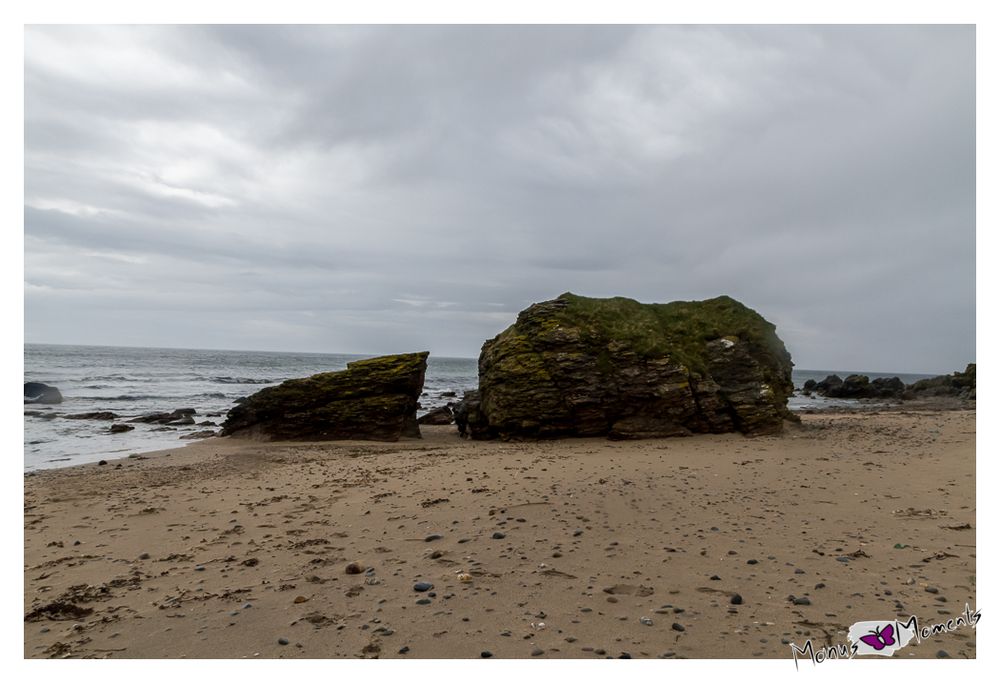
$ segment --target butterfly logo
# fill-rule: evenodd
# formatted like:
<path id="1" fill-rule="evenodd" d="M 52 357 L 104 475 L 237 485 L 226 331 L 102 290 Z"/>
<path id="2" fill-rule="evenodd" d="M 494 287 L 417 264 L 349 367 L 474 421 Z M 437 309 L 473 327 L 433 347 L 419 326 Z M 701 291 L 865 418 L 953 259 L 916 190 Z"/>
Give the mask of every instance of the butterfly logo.
<path id="1" fill-rule="evenodd" d="M 896 642 L 893 636 L 895 632 L 894 628 L 895 624 L 889 624 L 882 628 L 877 627 L 868 634 L 860 636 L 861 641 L 868 645 L 877 651 L 881 651 L 887 646 L 894 645 Z"/>

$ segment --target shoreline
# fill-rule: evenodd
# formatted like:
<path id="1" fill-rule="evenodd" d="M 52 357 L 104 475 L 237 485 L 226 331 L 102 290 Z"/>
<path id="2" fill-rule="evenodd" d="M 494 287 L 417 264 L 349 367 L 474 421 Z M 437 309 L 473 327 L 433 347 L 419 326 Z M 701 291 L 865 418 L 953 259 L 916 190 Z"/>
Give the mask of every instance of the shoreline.
<path id="1" fill-rule="evenodd" d="M 882 399 L 849 399 L 854 402 L 850 405 L 822 405 L 815 408 L 800 407 L 789 411 L 800 418 L 805 415 L 880 414 L 880 412 L 907 413 L 965 411 L 976 412 L 975 402 L 946 397 L 933 397 L 913 400 L 886 402 Z M 141 459 L 211 441 L 231 438 L 218 436 L 189 440 L 184 440 L 175 447 L 157 448 L 149 450 L 137 450 L 124 457 L 109 457 L 105 455 L 93 461 L 50 467 L 43 467 L 23 471 L 23 477 L 29 477 L 45 472 L 93 466 L 102 460 L 112 467 L 120 462 L 137 459 Z M 370 441 L 352 441 L 351 443 L 370 444 Z M 574 439 L 578 437 L 561 437 L 553 440 Z M 344 441 L 314 442 L 317 443 L 344 443 Z M 400 441 L 409 441 L 420 440 L 405 437 Z M 246 440 L 253 443 L 270 443 L 257 441 Z M 420 429 L 427 429 L 429 425 L 422 425 Z M 674 438 L 691 438 L 689 437 L 670 437 Z M 532 443 L 530 439 L 523 443 Z M 539 442 L 544 442 L 549 440 L 543 439 Z"/>
<path id="2" fill-rule="evenodd" d="M 735 434 L 619 442 L 598 438 L 530 442 L 468 441 L 457 438 L 452 427 L 423 427 L 424 438 L 395 442 L 268 443 L 216 438 L 118 460 L 25 473 L 25 657 L 345 657 L 478 658 L 484 650 L 498 657 L 791 657 L 790 643 L 834 641 L 854 621 L 912 614 L 928 624 L 975 603 L 975 410 L 917 410 L 806 414 L 780 436 L 748 438 Z M 975 633 L 957 632 L 902 650 L 896 657 L 975 657 Z M 412 588 L 422 580 L 435 585 L 424 594 Z M 349 563 L 359 563 L 362 574 L 347 574 Z M 806 598 L 810 605 L 795 605 L 788 597 Z"/>

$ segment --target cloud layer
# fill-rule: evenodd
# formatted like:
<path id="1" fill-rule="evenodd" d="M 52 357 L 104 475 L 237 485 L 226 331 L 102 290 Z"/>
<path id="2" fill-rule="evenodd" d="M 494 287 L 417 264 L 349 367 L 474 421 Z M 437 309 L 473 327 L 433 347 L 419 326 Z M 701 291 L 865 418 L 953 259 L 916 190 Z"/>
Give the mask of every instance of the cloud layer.
<path id="1" fill-rule="evenodd" d="M 25 39 L 25 311 L 27 341 L 373 353 L 427 349 L 442 355 L 473 356 L 526 305 L 567 291 L 596 296 L 623 295 L 646 301 L 697 299 L 729 293 L 774 321 L 799 367 L 931 372 L 958 369 L 975 356 L 975 32 L 969 27 L 28 27 Z"/>

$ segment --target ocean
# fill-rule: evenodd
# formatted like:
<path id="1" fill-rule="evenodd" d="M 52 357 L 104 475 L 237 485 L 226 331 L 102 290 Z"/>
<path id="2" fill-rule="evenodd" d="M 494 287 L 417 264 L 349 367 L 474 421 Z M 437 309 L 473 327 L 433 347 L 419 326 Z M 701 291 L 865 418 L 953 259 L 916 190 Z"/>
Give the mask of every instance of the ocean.
<path id="1" fill-rule="evenodd" d="M 235 400 L 288 379 L 344 369 L 348 362 L 367 357 L 362 355 L 109 347 L 26 344 L 24 348 L 24 379 L 56 386 L 64 396 L 64 403 L 52 406 L 26 405 L 24 423 L 24 471 L 79 464 L 156 450 L 180 447 L 190 442 L 179 438 L 191 432 L 217 428 Z M 428 362 L 421 413 L 447 403 L 478 384 L 477 359 L 430 356 Z M 180 408 L 195 408 L 195 421 L 215 423 L 165 430 L 159 425 L 136 424 L 133 431 L 109 435 L 109 421 L 67 419 L 47 416 L 110 410 L 120 416 L 116 423 L 151 412 L 167 412 Z M 853 401 L 793 396 L 788 405 L 794 410 L 850 405 Z M 844 377 L 853 371 L 824 371 L 794 370 L 793 379 L 797 388 L 809 379 L 820 380 L 833 373 Z M 871 377 L 898 376 L 907 384 L 930 375 L 866 372 Z"/>

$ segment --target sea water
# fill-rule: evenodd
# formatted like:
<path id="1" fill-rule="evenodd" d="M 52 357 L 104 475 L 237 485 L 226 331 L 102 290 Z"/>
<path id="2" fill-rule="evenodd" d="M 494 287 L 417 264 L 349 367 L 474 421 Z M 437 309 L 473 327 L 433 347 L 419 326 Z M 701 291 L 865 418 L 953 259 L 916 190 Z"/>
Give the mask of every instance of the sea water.
<path id="1" fill-rule="evenodd" d="M 344 369 L 349 362 L 367 357 L 360 355 L 80 346 L 25 344 L 24 380 L 44 383 L 57 387 L 65 398 L 62 404 L 50 406 L 26 405 L 24 423 L 24 471 L 86 463 L 148 451 L 180 447 L 190 442 L 179 438 L 192 432 L 218 428 L 236 400 L 284 380 Z M 478 383 L 477 359 L 429 356 L 420 414 L 455 400 Z M 167 412 L 181 408 L 195 408 L 195 423 L 210 422 L 215 424 L 163 429 L 162 425 L 137 423 L 134 430 L 118 434 L 109 434 L 110 421 L 67 419 L 53 416 L 109 410 L 120 416 L 115 423 L 153 412 Z M 788 403 L 793 410 L 848 405 L 854 401 L 795 396 Z M 796 388 L 809 379 L 821 380 L 833 371 L 793 371 Z M 927 375 L 899 375 L 908 384 Z M 866 373 L 873 379 L 888 373 Z M 841 378 L 852 373 L 840 371 Z"/>

